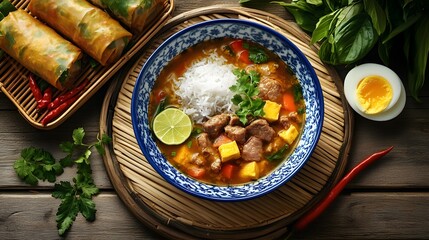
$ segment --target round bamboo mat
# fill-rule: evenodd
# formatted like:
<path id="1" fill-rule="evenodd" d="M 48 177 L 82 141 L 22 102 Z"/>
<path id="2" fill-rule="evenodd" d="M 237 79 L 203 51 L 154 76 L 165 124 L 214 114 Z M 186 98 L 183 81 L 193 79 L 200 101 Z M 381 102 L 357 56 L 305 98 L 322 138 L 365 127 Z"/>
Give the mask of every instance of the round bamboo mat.
<path id="1" fill-rule="evenodd" d="M 294 22 L 288 21 L 258 10 L 224 5 L 218 5 L 201 8 L 179 15 L 170 20 L 143 50 L 129 70 L 124 70 L 125 75 L 118 77 L 107 92 L 103 105 L 100 122 L 100 132 L 109 134 L 113 139 L 112 144 L 107 147 L 104 162 L 111 181 L 120 198 L 139 220 L 165 237 L 173 239 L 274 239 L 289 233 L 288 226 L 318 202 L 333 186 L 343 174 L 351 142 L 353 118 L 342 92 L 342 82 L 335 70 L 331 67 L 323 64 L 318 57 L 316 46 L 310 46 L 308 37 Z M 187 194 L 172 186 L 159 176 L 145 159 L 136 141 L 132 126 L 130 111 L 132 92 L 139 72 L 148 57 L 162 41 L 175 32 L 195 23 L 216 18 L 240 18 L 252 20 L 268 25 L 285 35 L 303 51 L 315 69 L 322 86 L 325 104 L 325 112 L 323 130 L 317 146 L 309 161 L 292 180 L 277 190 L 263 197 L 241 202 L 218 202 L 201 199 Z"/>

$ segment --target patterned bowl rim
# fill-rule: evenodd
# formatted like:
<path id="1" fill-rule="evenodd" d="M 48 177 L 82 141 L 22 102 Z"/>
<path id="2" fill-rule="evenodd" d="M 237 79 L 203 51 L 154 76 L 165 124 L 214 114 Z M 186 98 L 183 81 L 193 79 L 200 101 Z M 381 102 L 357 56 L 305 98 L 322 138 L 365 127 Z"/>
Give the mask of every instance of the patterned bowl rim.
<path id="1" fill-rule="evenodd" d="M 133 90 L 131 104 L 131 117 L 133 129 L 139 146 L 147 160 L 156 171 L 159 174 L 168 182 L 179 189 L 194 196 L 209 200 L 230 202 L 248 200 L 262 196 L 273 191 L 287 182 L 302 168 L 309 159 L 319 140 L 322 130 L 324 111 L 324 103 L 321 85 L 312 65 L 298 47 L 294 44 L 285 36 L 271 28 L 266 26 L 249 20 L 237 19 L 215 19 L 196 23 L 181 30 L 173 34 L 160 44 L 145 62 L 138 76 Z M 320 116 L 317 120 L 316 132 L 313 138 L 314 140 L 308 148 L 304 156 L 300 157 L 300 161 L 287 176 L 279 180 L 274 184 L 264 185 L 262 181 L 274 172 L 288 164 L 289 160 L 284 160 L 281 164 L 268 175 L 257 180 L 245 184 L 226 186 L 216 186 L 199 181 L 187 176 L 182 173 L 162 156 L 163 160 L 176 174 L 184 176 L 184 178 L 194 184 L 205 187 L 211 193 L 197 191 L 184 185 L 178 184 L 165 173 L 159 167 L 156 163 L 152 161 L 147 148 L 144 147 L 144 143 L 142 138 L 138 137 L 140 132 L 145 131 L 140 129 L 138 123 L 139 117 L 136 109 L 138 105 L 137 98 L 140 92 L 139 87 L 144 81 L 144 74 L 160 52 L 173 41 L 192 30 L 218 24 L 240 24 L 246 27 L 258 29 L 274 37 L 285 44 L 293 52 L 306 68 L 314 85 L 316 96 L 314 96 L 319 104 L 318 112 Z M 240 188 L 248 193 L 244 195 L 233 195 L 234 191 Z M 226 191 L 232 194 L 225 196 L 216 194 L 215 191 Z M 259 185 L 263 187 L 262 191 L 254 191 L 254 187 Z M 295 153 L 296 148 L 294 152 L 288 155 L 288 159 Z M 161 155 L 159 148 L 155 150 Z M 307 108 L 306 106 L 306 115 L 308 115 Z M 300 84 L 303 84 L 299 78 Z M 302 136 L 300 136 L 300 141 L 302 140 Z M 299 142 L 296 146 L 300 146 Z"/>

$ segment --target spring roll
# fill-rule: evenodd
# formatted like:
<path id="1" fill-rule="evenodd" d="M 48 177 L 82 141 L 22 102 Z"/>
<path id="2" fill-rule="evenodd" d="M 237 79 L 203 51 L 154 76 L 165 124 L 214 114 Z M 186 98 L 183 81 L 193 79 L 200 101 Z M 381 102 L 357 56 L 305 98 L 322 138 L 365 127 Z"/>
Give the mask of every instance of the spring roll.
<path id="1" fill-rule="evenodd" d="M 68 38 L 94 59 L 104 66 L 108 65 L 116 61 L 122 54 L 132 35 L 132 34 L 122 27 L 120 23 L 110 17 L 108 13 L 83 0 L 30 0 L 29 9 L 33 14 Z"/>
<path id="2" fill-rule="evenodd" d="M 120 1 L 116 0 L 89 0 L 94 4 L 104 9 L 110 13 L 135 32 L 141 32 L 150 22 L 157 14 L 161 12 L 164 0 L 124 0 Z"/>
<path id="3" fill-rule="evenodd" d="M 23 10 L 19 9 L 10 13 L 0 21 L 0 48 L 29 70 L 43 79 L 55 87 L 61 90 L 72 85 L 77 76 L 81 70 L 81 65 L 82 51 L 71 43 L 62 37 L 52 29 L 42 23 Z"/>

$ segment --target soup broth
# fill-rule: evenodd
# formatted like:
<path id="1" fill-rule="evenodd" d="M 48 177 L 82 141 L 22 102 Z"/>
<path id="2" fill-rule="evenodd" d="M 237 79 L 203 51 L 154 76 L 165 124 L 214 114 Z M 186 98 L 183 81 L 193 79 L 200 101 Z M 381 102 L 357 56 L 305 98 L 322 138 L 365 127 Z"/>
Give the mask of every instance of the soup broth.
<path id="1" fill-rule="evenodd" d="M 181 145 L 166 145 L 156 139 L 159 149 L 171 164 L 184 173 L 201 181 L 217 185 L 241 184 L 264 177 L 276 168 L 294 149 L 300 137 L 305 119 L 305 103 L 303 99 L 301 86 L 292 71 L 277 55 L 260 45 L 246 40 L 224 38 L 205 41 L 191 47 L 171 60 L 160 74 L 151 93 L 149 110 L 150 122 L 162 110 L 169 107 L 175 107 L 181 109 L 190 116 L 193 122 L 193 130 L 191 136 Z"/>

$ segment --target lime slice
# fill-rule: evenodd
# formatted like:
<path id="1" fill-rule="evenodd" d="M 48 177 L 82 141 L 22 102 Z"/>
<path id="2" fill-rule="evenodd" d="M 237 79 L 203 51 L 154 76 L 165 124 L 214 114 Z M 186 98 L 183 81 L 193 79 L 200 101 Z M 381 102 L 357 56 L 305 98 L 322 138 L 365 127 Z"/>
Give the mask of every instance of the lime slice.
<path id="1" fill-rule="evenodd" d="M 175 108 L 167 108 L 158 114 L 155 118 L 153 122 L 153 130 L 155 135 L 159 140 L 165 144 L 170 145 L 178 145 L 182 143 L 191 135 L 192 129 L 192 123 L 188 115 L 179 109 Z"/>

